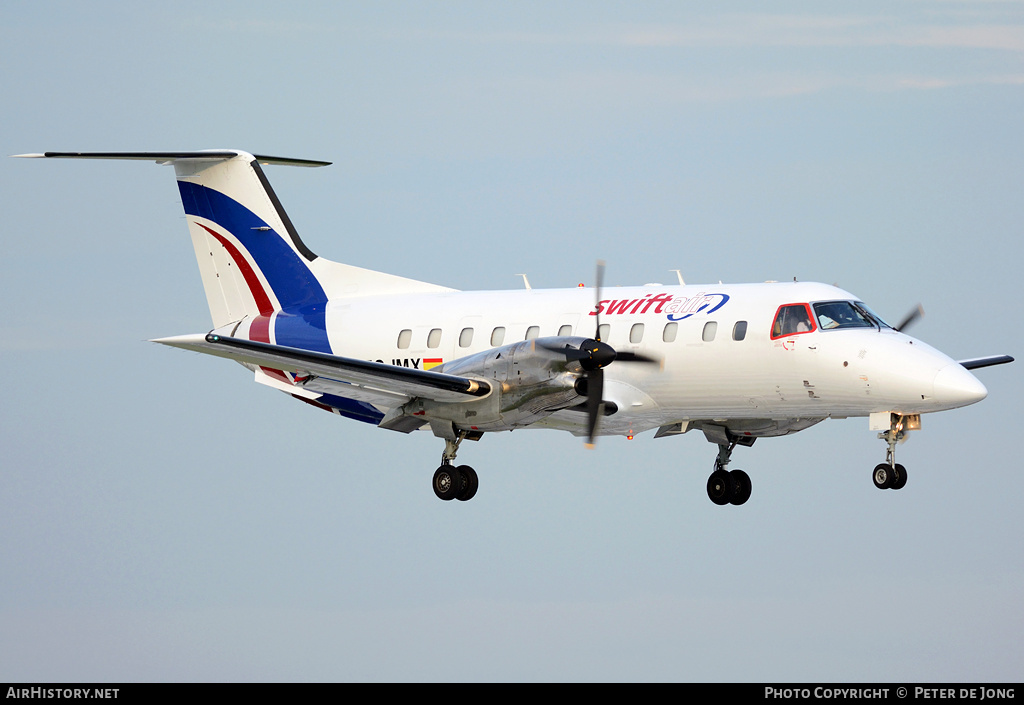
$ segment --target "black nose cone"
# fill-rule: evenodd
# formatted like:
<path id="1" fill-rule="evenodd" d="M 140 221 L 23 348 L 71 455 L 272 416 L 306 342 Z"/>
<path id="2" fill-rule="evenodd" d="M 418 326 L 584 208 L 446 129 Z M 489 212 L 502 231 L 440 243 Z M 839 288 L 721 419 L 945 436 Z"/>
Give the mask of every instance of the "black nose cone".
<path id="1" fill-rule="evenodd" d="M 587 354 L 580 363 L 585 370 L 593 370 L 602 368 L 608 365 L 616 359 L 616 351 L 609 345 L 599 341 L 589 339 L 581 345 L 580 351 Z"/>

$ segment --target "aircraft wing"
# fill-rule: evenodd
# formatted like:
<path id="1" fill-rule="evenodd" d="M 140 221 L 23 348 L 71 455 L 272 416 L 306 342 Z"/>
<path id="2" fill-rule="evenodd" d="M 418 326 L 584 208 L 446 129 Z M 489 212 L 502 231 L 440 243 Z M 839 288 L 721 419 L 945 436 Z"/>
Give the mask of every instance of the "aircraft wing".
<path id="1" fill-rule="evenodd" d="M 958 363 L 966 369 L 975 369 L 990 366 L 1009 363 L 1014 361 L 1014 357 L 1007 355 L 992 356 L 959 360 Z"/>
<path id="2" fill-rule="evenodd" d="M 336 394 L 393 407 L 413 398 L 422 398 L 440 402 L 466 401 L 487 395 L 492 389 L 487 382 L 459 376 L 343 357 L 317 352 L 209 333 L 178 336 L 153 340 L 165 345 L 226 358 L 253 365 L 295 373 L 299 376 L 314 375 L 316 387 L 323 387 L 326 381 Z"/>

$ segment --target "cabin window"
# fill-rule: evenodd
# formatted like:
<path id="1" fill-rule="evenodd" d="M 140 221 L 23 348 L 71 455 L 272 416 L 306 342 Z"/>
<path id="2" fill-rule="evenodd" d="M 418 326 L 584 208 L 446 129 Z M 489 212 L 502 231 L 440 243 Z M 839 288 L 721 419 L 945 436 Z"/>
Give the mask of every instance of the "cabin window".
<path id="1" fill-rule="evenodd" d="M 505 334 L 505 327 L 495 327 L 492 332 L 490 340 L 492 347 L 496 347 L 502 345 L 504 340 Z"/>
<path id="2" fill-rule="evenodd" d="M 538 326 L 531 326 L 526 330 L 525 340 L 530 340 L 538 338 L 540 330 Z"/>
<path id="3" fill-rule="evenodd" d="M 644 323 L 638 323 L 631 326 L 629 338 L 630 343 L 639 343 L 643 340 L 644 327 Z"/>
<path id="4" fill-rule="evenodd" d="M 598 328 L 598 332 L 597 337 L 602 341 L 607 341 L 610 334 L 610 324 L 601 324 Z"/>
<path id="5" fill-rule="evenodd" d="M 737 321 L 734 326 L 732 336 L 734 341 L 741 341 L 745 339 L 747 328 L 747 321 Z"/>
<path id="6" fill-rule="evenodd" d="M 572 336 L 572 325 L 562 325 L 558 331 L 558 336 Z"/>
<path id="7" fill-rule="evenodd" d="M 411 342 L 412 332 L 410 329 L 405 329 L 400 332 L 398 336 L 397 345 L 399 349 L 405 349 L 409 348 Z"/>
<path id="8" fill-rule="evenodd" d="M 713 321 L 709 321 L 704 326 L 702 334 L 702 340 L 705 342 L 712 342 L 714 339 L 717 332 L 717 322 Z"/>
<path id="9" fill-rule="evenodd" d="M 435 348 L 439 347 L 441 338 L 441 329 L 431 329 L 428 335 L 427 342 L 427 348 Z"/>
<path id="10" fill-rule="evenodd" d="M 667 343 L 675 342 L 678 330 L 678 323 L 674 322 L 670 322 L 665 325 L 663 332 L 663 341 Z"/>
<path id="11" fill-rule="evenodd" d="M 808 304 L 781 305 L 776 315 L 772 328 L 771 339 L 811 332 L 816 329 L 810 315 Z"/>
<path id="12" fill-rule="evenodd" d="M 469 347 L 472 343 L 474 332 L 474 328 L 465 328 L 460 332 L 459 342 L 459 346 L 463 348 Z"/>

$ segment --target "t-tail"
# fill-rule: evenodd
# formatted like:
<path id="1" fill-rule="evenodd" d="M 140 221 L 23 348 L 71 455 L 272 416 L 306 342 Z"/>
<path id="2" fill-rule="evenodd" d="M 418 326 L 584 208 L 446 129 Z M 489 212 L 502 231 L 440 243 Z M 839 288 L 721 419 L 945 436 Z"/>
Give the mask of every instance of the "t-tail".
<path id="1" fill-rule="evenodd" d="M 230 328 L 255 340 L 331 353 L 326 331 L 325 314 L 328 300 L 373 295 L 447 291 L 452 289 L 327 260 L 314 254 L 302 241 L 265 175 L 261 165 L 326 166 L 331 162 L 263 156 L 236 150 L 209 150 L 186 152 L 99 152 L 87 153 L 51 152 L 20 157 L 149 160 L 173 165 L 214 328 Z"/>

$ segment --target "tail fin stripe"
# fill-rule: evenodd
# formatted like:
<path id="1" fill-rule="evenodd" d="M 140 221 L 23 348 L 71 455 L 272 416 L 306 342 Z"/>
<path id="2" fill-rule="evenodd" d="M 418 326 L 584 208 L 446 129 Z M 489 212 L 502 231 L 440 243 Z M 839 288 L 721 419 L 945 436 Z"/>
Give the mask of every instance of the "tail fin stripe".
<path id="1" fill-rule="evenodd" d="M 326 293 L 306 263 L 288 243 L 260 217 L 241 204 L 215 189 L 183 180 L 178 180 L 185 213 L 212 221 L 232 235 L 249 254 L 283 309 L 302 309 L 323 311 L 327 301 Z"/>
<path id="2" fill-rule="evenodd" d="M 253 296 L 260 314 L 264 316 L 269 316 L 275 308 L 255 272 L 240 251 L 228 240 L 210 228 L 200 223 L 196 223 L 225 247 L 241 273 Z"/>

